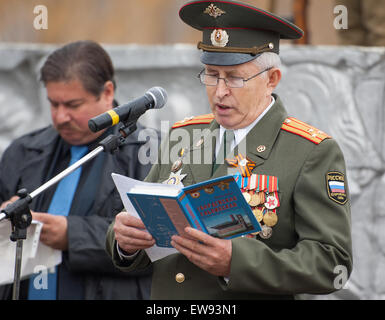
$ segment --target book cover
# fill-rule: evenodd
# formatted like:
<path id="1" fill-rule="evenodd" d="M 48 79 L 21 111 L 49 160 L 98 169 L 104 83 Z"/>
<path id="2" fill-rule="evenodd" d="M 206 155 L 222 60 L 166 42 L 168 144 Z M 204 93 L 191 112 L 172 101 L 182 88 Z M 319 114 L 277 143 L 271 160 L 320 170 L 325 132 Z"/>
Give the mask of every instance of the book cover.
<path id="1" fill-rule="evenodd" d="M 149 231 L 153 236 L 158 247 L 171 247 L 171 237 L 175 234 L 184 234 L 184 227 L 191 226 L 212 236 L 224 239 L 229 239 L 251 233 L 261 231 L 261 227 L 254 215 L 250 207 L 245 200 L 233 176 L 225 176 L 190 186 L 182 188 L 177 196 L 160 195 L 157 193 L 151 193 L 151 188 L 143 189 L 143 192 L 138 193 L 139 189 L 135 189 L 135 192 L 127 192 L 127 196 Z"/>

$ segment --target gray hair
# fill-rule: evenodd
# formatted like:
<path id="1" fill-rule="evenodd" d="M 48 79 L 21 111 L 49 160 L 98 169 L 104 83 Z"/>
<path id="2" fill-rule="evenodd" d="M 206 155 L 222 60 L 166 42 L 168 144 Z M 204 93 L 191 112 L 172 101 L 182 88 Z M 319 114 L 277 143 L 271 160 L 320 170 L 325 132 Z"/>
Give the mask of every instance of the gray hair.
<path id="1" fill-rule="evenodd" d="M 280 69 L 282 65 L 281 60 L 278 54 L 271 52 L 263 52 L 259 57 L 254 60 L 253 61 L 256 66 L 262 71 L 269 68 L 276 68 Z M 263 76 L 267 76 L 266 72 L 265 74 L 264 72 Z"/>

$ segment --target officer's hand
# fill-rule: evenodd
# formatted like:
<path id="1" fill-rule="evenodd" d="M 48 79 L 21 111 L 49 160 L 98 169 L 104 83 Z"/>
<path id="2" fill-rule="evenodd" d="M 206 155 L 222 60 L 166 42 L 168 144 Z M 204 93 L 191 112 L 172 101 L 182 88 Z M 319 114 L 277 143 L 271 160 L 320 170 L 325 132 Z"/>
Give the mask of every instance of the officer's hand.
<path id="1" fill-rule="evenodd" d="M 189 227 L 185 228 L 186 236 L 173 236 L 171 244 L 181 253 L 187 257 L 190 261 L 202 269 L 216 276 L 228 277 L 230 273 L 232 249 L 232 245 L 231 240 L 225 240 L 216 238 L 208 235 L 196 229 Z"/>
<path id="2" fill-rule="evenodd" d="M 131 215 L 126 212 L 120 212 L 116 217 L 114 226 L 115 238 L 120 248 L 124 250 L 126 253 L 131 254 L 135 253 L 137 250 L 144 249 L 151 247 L 155 244 L 155 241 L 149 232 L 145 230 L 145 226 L 141 220 Z"/>
<path id="3" fill-rule="evenodd" d="M 55 215 L 47 213 L 40 213 L 31 211 L 32 219 L 39 221 L 43 223 L 43 225 L 40 236 L 40 241 L 46 245 L 55 249 L 64 251 L 68 249 L 68 242 L 67 229 L 68 225 L 66 216 Z"/>

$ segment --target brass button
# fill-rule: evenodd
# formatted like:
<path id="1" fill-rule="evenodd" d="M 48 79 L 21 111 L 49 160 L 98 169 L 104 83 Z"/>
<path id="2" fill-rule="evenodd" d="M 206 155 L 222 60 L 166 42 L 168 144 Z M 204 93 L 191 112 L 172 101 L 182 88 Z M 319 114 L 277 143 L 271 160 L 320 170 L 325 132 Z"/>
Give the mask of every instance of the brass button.
<path id="1" fill-rule="evenodd" d="M 178 273 L 178 275 L 177 273 L 175 277 L 176 281 L 176 282 L 181 283 L 185 281 L 185 277 L 183 273 Z"/>

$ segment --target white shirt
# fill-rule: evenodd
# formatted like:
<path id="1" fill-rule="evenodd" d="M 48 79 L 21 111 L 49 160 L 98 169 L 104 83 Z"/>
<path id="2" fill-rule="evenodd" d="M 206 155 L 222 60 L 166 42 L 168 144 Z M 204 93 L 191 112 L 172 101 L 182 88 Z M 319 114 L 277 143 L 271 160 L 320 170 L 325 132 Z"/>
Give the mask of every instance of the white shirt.
<path id="1" fill-rule="evenodd" d="M 248 126 L 240 129 L 234 130 L 234 139 L 231 146 L 231 150 L 232 150 L 246 137 L 249 132 L 264 116 L 271 108 L 274 104 L 275 102 L 275 98 L 271 96 L 272 100 L 270 104 L 261 114 L 257 119 Z M 219 137 L 220 135 L 219 143 L 216 144 L 216 156 L 218 155 L 219 149 L 226 129 L 220 125 L 220 130 Z M 223 277 L 223 278 L 227 285 L 228 281 L 229 283 L 229 278 L 225 277 Z"/>
<path id="2" fill-rule="evenodd" d="M 271 108 L 274 104 L 275 102 L 275 98 L 271 95 L 272 101 L 268 107 L 263 111 L 255 121 L 248 126 L 240 129 L 234 130 L 234 134 L 235 138 L 232 143 L 231 147 L 231 151 L 232 150 L 246 137 L 249 132 L 264 116 Z M 220 125 L 219 140 L 220 141 L 216 143 L 216 156 L 218 156 L 219 149 L 226 129 Z"/>

